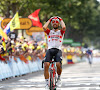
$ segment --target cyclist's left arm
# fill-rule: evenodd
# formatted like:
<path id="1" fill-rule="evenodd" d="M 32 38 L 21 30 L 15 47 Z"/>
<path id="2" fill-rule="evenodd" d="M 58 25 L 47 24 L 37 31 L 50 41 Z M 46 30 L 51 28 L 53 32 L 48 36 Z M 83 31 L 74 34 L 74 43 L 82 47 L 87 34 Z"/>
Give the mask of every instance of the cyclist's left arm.
<path id="1" fill-rule="evenodd" d="M 58 17 L 59 21 L 60 19 L 62 30 L 65 31 L 66 30 L 66 26 L 64 22 L 61 17 Z"/>
<path id="2" fill-rule="evenodd" d="M 63 31 L 66 31 L 66 27 L 64 22 L 65 21 L 61 20 L 61 26 Z"/>

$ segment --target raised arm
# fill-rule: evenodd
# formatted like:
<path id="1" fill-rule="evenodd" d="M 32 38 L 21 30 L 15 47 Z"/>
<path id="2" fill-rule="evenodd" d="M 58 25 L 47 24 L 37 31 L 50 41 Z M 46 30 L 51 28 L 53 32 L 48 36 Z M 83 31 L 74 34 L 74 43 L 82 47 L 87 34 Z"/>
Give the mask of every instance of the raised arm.
<path id="1" fill-rule="evenodd" d="M 63 20 L 61 20 L 61 26 L 63 31 L 67 30 L 66 29 L 66 28 L 65 24 Z"/>
<path id="2" fill-rule="evenodd" d="M 45 32 L 46 31 L 50 22 L 51 22 L 54 17 L 52 17 L 44 24 L 43 28 Z"/>
<path id="3" fill-rule="evenodd" d="M 57 17 L 60 21 L 61 23 L 62 30 L 65 31 L 66 30 L 66 26 L 63 20 L 61 19 L 63 18 Z"/>
<path id="4" fill-rule="evenodd" d="M 44 24 L 43 28 L 45 32 L 46 31 L 48 26 L 50 22 L 50 20 L 49 20 Z"/>

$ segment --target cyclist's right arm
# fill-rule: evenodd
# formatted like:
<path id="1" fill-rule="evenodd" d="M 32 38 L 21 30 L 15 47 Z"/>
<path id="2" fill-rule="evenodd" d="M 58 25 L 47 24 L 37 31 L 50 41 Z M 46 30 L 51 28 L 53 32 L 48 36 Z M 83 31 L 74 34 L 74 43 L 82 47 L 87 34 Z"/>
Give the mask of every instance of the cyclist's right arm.
<path id="1" fill-rule="evenodd" d="M 54 17 L 51 17 L 44 25 L 43 27 L 44 31 L 45 32 L 46 32 L 49 24 L 52 20 Z"/>
<path id="2" fill-rule="evenodd" d="M 49 20 L 44 24 L 43 28 L 45 32 L 46 31 L 48 26 L 50 22 L 50 20 Z"/>

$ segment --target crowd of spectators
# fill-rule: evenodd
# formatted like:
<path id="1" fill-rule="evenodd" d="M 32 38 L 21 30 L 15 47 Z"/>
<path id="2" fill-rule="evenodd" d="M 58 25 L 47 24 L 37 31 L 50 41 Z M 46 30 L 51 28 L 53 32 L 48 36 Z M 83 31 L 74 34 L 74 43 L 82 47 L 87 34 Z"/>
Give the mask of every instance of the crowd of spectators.
<path id="1" fill-rule="evenodd" d="M 34 61 L 37 60 L 38 57 L 40 60 L 43 60 L 45 56 L 46 52 L 46 51 L 48 47 L 46 43 L 47 42 L 42 41 L 38 41 L 38 42 L 32 39 L 24 38 L 23 36 L 17 37 L 16 36 L 13 40 L 9 34 L 10 37 L 8 37 L 8 40 L 5 40 L 1 35 L 0 38 L 0 61 L 5 62 L 3 63 L 7 63 L 7 61 L 11 61 L 9 59 L 9 57 L 13 56 L 15 61 L 17 62 L 17 59 L 15 58 L 20 58 L 20 60 L 26 62 L 24 63 L 28 63 L 28 60 Z M 64 57 L 67 61 L 67 57 L 69 57 L 68 55 L 70 55 L 70 57 L 75 55 L 78 55 L 76 56 L 81 57 L 82 55 L 82 53 L 81 48 L 76 47 L 66 46 L 63 45 L 62 48 L 63 59 Z"/>
<path id="2" fill-rule="evenodd" d="M 12 39 L 8 38 L 8 40 L 5 40 L 1 35 L 0 38 L 0 60 L 6 63 L 7 63 L 8 60 L 9 62 L 9 57 L 14 56 L 14 60 L 17 62 L 16 58 L 19 58 L 26 63 L 28 63 L 28 60 L 34 61 L 38 58 L 37 57 L 41 59 L 42 61 L 45 56 L 45 53 L 47 49 L 47 44 L 45 42 L 41 41 L 38 42 L 31 39 L 23 38 L 25 37 L 21 36 L 15 39 Z"/>
<path id="3" fill-rule="evenodd" d="M 68 45 L 67 46 L 63 46 L 62 48 L 63 54 L 62 52 L 63 58 L 66 58 L 67 62 L 67 64 L 74 64 L 76 58 L 76 63 L 78 61 L 77 58 L 77 57 L 81 59 L 79 60 L 82 60 L 83 55 L 84 57 L 81 45 L 80 47 L 75 47 Z"/>

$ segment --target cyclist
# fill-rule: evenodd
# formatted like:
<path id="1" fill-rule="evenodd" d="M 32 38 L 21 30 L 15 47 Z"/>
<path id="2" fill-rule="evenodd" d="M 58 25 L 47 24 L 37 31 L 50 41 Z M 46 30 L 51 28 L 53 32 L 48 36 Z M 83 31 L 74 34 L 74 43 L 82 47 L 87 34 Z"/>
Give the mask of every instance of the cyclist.
<path id="1" fill-rule="evenodd" d="M 90 65 L 92 64 L 92 60 L 93 56 L 92 50 L 88 49 L 86 52 L 87 58 Z"/>
<path id="2" fill-rule="evenodd" d="M 50 59 L 51 61 L 54 55 L 55 57 L 55 59 L 54 59 L 56 63 L 57 69 L 58 78 L 57 79 L 57 85 L 60 85 L 61 83 L 61 79 L 60 78 L 62 70 L 61 66 L 62 56 L 61 45 L 62 47 L 63 38 L 66 28 L 64 21 L 63 22 L 62 18 L 54 16 L 55 17 L 52 17 L 45 23 L 43 27 L 44 31 L 47 35 L 48 39 L 47 37 L 48 41 L 48 49 L 46 53 L 44 67 L 44 73 L 46 84 L 46 88 L 45 86 L 46 90 L 50 89 L 49 88 L 49 74 L 48 70 L 50 65 L 49 61 L 50 63 Z M 48 29 L 48 25 L 50 24 L 50 22 L 53 28 L 52 30 Z M 61 24 L 62 29 L 60 30 L 58 29 Z"/>

